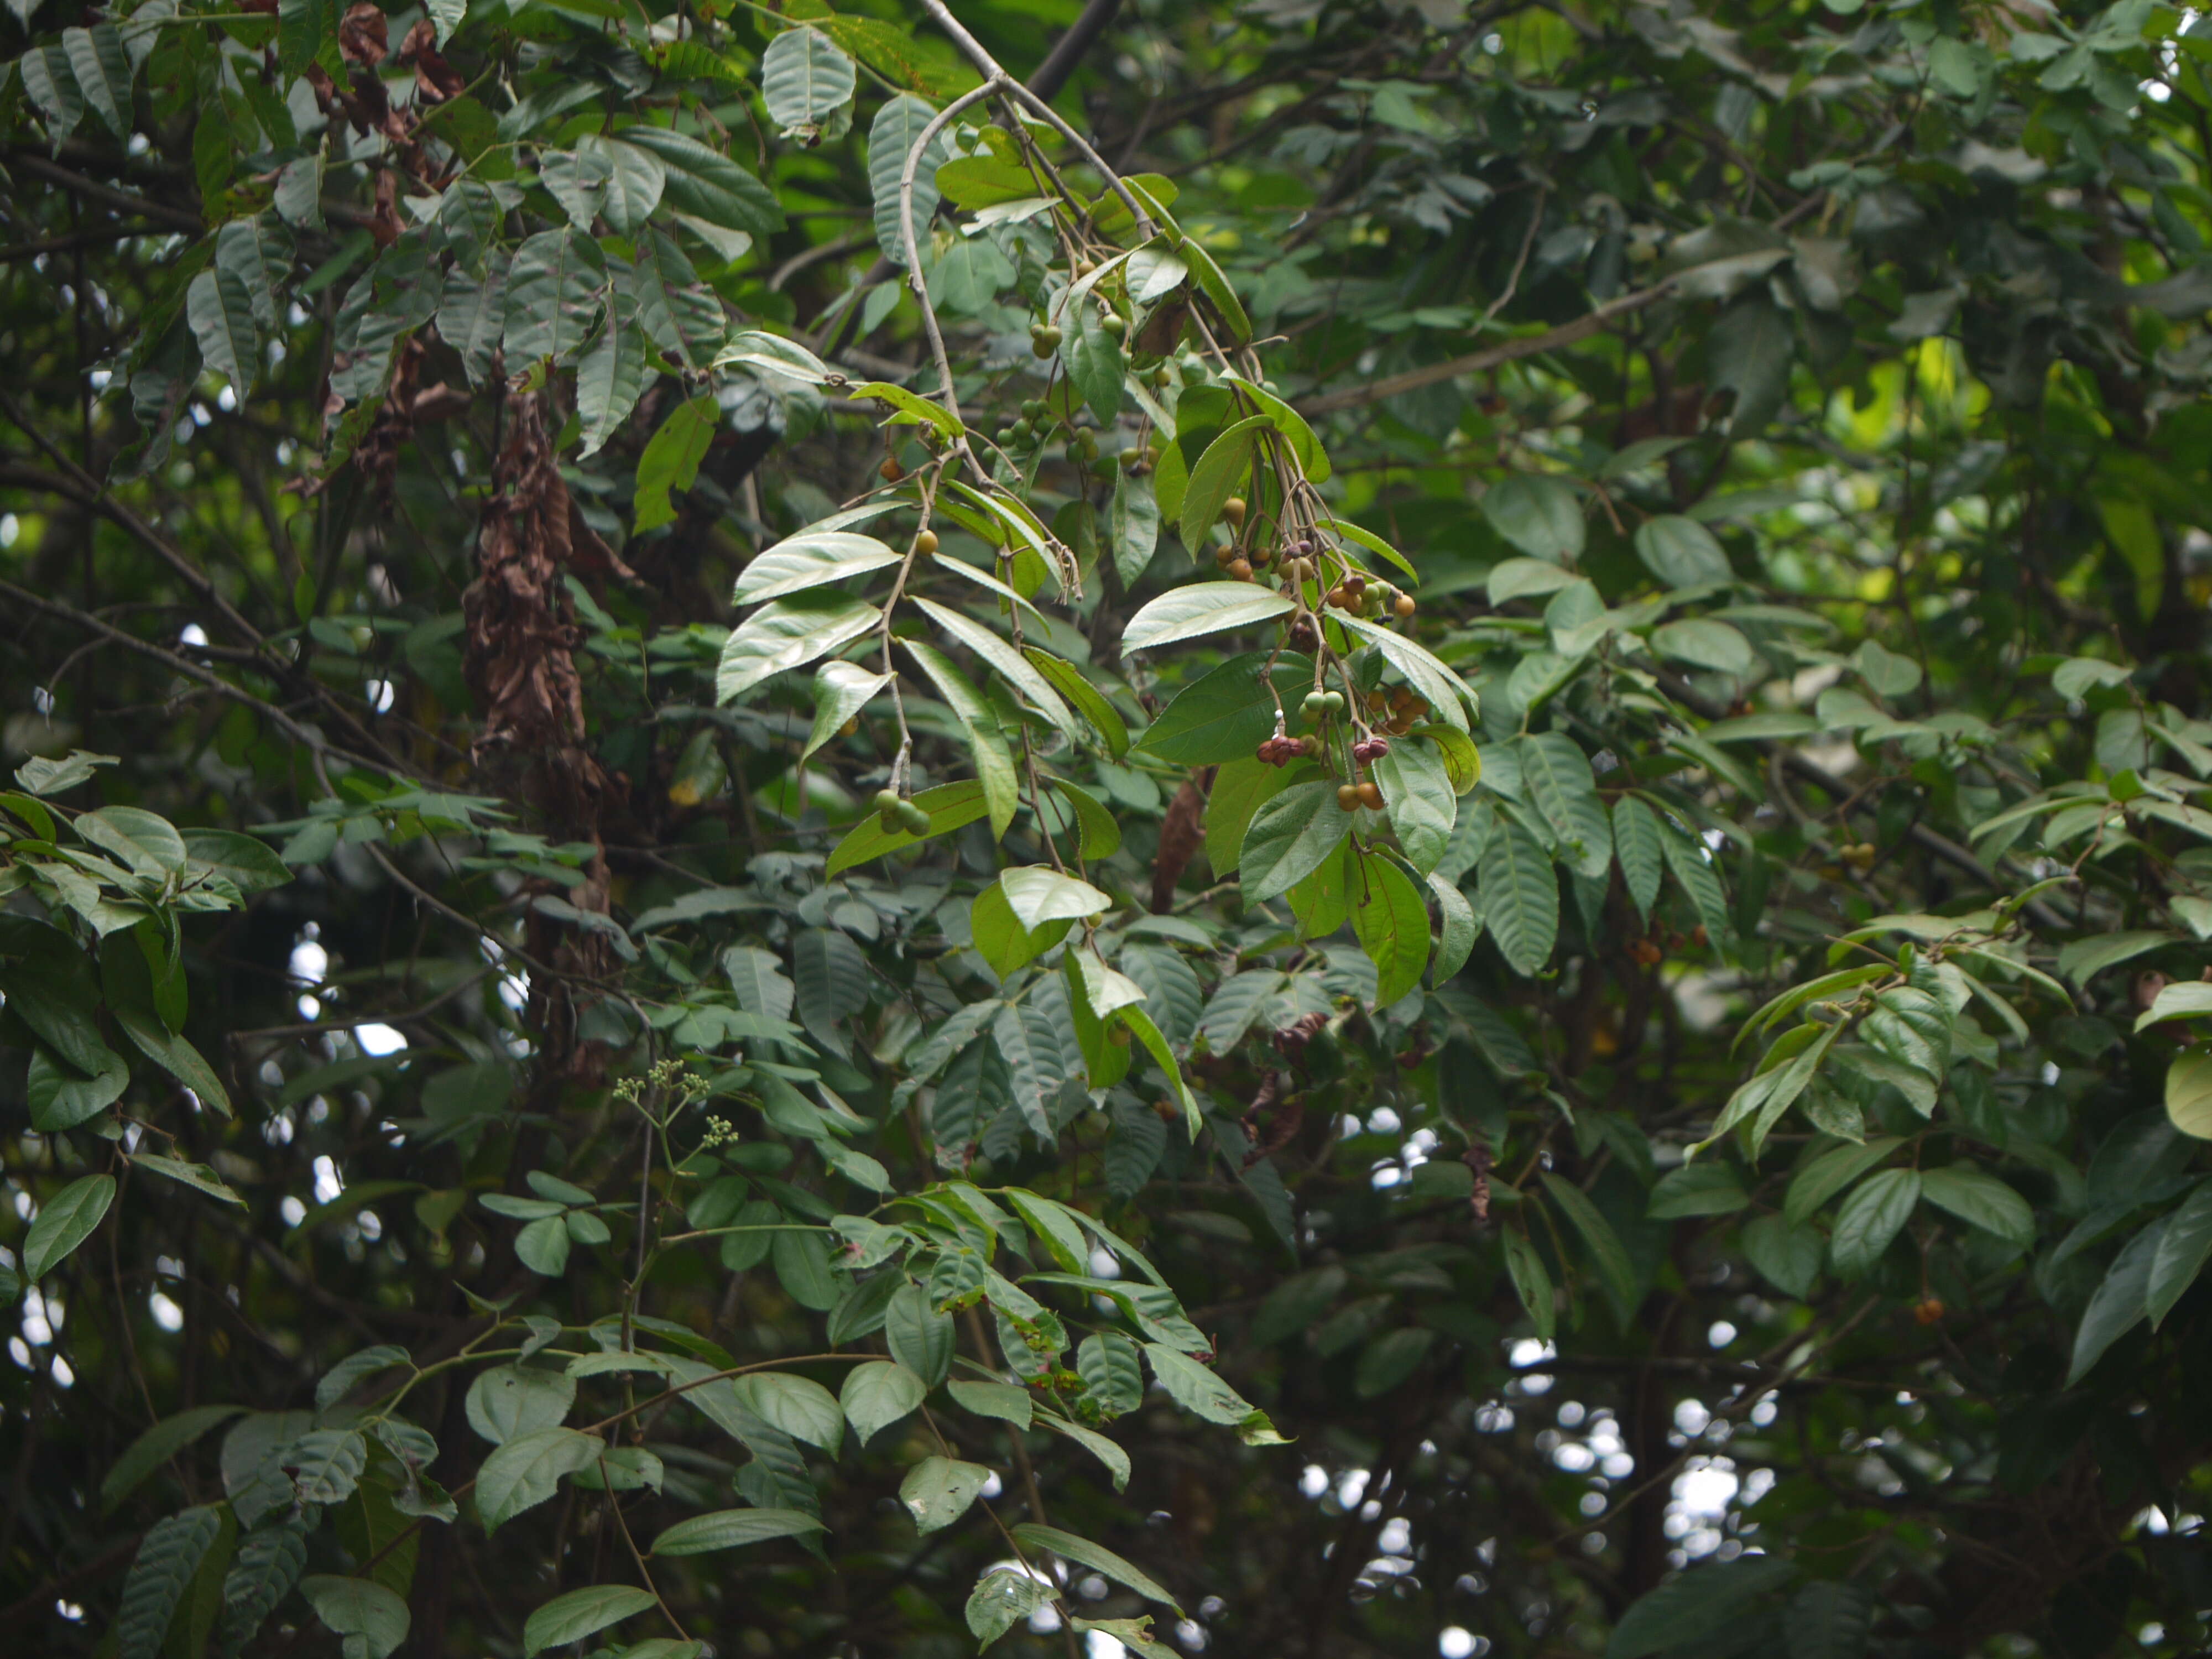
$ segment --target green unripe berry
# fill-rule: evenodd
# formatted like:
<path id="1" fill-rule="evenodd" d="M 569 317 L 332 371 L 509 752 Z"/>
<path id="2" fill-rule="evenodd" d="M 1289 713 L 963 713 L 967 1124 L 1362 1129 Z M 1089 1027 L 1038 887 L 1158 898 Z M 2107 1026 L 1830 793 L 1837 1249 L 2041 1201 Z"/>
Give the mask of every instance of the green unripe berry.
<path id="1" fill-rule="evenodd" d="M 899 815 L 902 827 L 908 833 L 918 836 L 926 836 L 932 827 L 932 817 L 927 810 L 909 800 L 902 806 Z"/>
<path id="2" fill-rule="evenodd" d="M 879 828 L 886 834 L 897 834 L 902 827 L 902 815 L 896 808 L 885 808 L 878 813 Z"/>
<path id="3" fill-rule="evenodd" d="M 902 805 L 902 799 L 896 789 L 886 787 L 878 791 L 873 799 L 873 805 L 878 811 L 895 811 Z"/>
<path id="4" fill-rule="evenodd" d="M 1127 320 L 1118 313 L 1109 312 L 1100 320 L 1099 326 L 1102 331 L 1116 340 L 1125 337 L 1128 325 Z"/>

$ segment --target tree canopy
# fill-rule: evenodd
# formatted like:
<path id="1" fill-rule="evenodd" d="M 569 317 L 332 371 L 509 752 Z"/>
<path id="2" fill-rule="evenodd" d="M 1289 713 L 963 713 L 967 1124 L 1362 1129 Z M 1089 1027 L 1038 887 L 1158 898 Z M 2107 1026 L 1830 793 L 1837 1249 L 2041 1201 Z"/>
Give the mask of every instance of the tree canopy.
<path id="1" fill-rule="evenodd" d="M 2203 668 L 2212 586 L 2212 23 L 2166 5 L 1837 0 L 918 0 L 9 2 L 0 92 L 0 1601 L 24 1652 L 121 1658 L 1044 1655 L 2100 1656 L 2212 1645 L 2212 691 Z"/>

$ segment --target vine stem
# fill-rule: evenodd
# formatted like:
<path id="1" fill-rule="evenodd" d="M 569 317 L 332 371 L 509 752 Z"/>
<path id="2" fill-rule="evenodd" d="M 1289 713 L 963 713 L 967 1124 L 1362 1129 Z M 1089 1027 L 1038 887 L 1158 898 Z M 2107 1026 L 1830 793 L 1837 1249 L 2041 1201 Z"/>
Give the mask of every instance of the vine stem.
<path id="1" fill-rule="evenodd" d="M 915 186 L 921 160 L 942 131 L 962 112 L 999 92 L 1005 74 L 994 66 L 984 83 L 954 100 L 931 119 L 908 152 L 901 173 L 899 206 L 902 246 L 907 263 L 907 283 L 919 302 L 948 414 L 961 419 L 952 370 L 941 328 L 921 273 L 914 213 Z M 964 434 L 956 441 L 972 465 L 975 459 L 968 448 Z M 977 465 L 978 477 L 988 477 L 988 472 Z M 945 19 L 955 30 L 959 26 L 945 14 Z"/>
<path id="2" fill-rule="evenodd" d="M 986 87 L 977 91 L 994 90 L 1008 93 L 1061 134 L 1097 171 L 1130 210 L 1141 237 L 1149 240 L 1156 228 L 1141 203 L 1116 172 L 1079 133 L 1054 110 L 1049 102 L 1007 73 L 940 0 L 921 0 L 924 9 L 951 39 L 956 46 L 986 78 Z"/>

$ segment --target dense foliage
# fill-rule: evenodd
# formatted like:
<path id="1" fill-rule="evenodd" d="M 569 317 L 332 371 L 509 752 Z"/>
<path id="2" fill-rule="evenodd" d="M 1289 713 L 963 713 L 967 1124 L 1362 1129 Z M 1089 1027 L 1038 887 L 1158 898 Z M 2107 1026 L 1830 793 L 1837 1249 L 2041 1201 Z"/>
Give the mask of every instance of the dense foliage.
<path id="1" fill-rule="evenodd" d="M 265 0 L 10 5 L 0 106 L 0 586 L 9 789 L 0 799 L 5 1640 L 52 1655 L 1035 1654 L 2106 1654 L 2206 1646 L 2212 1324 L 2212 693 L 2201 666 L 2212 580 L 2212 32 L 2166 6 L 1296 0 L 869 3 Z"/>

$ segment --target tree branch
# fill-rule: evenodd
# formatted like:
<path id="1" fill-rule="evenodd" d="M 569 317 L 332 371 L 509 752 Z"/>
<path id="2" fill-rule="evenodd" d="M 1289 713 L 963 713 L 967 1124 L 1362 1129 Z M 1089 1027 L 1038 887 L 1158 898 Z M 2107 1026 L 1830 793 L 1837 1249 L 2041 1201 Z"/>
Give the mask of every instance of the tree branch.
<path id="1" fill-rule="evenodd" d="M 74 173 L 32 151 L 13 149 L 7 151 L 8 164 L 115 210 L 137 215 L 180 231 L 198 234 L 207 230 L 198 213 L 160 204 Z"/>
<path id="2" fill-rule="evenodd" d="M 1363 405 L 1466 374 L 1475 374 L 1529 356 L 1540 355 L 1601 331 L 1608 323 L 1646 307 L 1672 295 L 1676 278 L 1669 277 L 1653 285 L 1606 302 L 1583 316 L 1537 335 L 1517 338 L 1484 350 L 1407 371 L 1359 386 L 1302 401 L 1297 405 L 1299 412 L 1309 416 Z"/>

